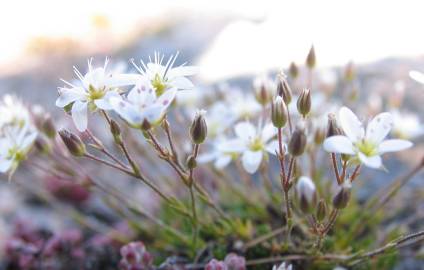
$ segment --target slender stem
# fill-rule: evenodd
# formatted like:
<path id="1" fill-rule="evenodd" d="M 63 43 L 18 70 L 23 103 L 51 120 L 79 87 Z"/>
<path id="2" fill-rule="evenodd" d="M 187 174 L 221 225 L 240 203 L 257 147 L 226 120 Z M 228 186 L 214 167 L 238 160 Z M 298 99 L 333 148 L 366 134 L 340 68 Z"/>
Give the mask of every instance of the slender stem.
<path id="1" fill-rule="evenodd" d="M 120 165 L 120 166 L 125 167 L 126 165 L 111 153 L 105 148 L 103 144 L 98 138 L 93 135 L 91 131 L 87 129 L 86 132 L 88 136 L 89 136 L 96 146 L 95 148 L 97 149 L 104 154 L 114 161 Z"/>
<path id="2" fill-rule="evenodd" d="M 347 167 L 347 161 L 343 161 L 342 169 L 342 173 L 340 177 L 341 179 L 340 178 L 341 183 L 343 183 L 345 179 L 346 175 Z"/>
<path id="3" fill-rule="evenodd" d="M 331 153 L 331 157 L 334 170 L 334 171 L 338 185 L 341 185 L 342 183 L 341 179 L 340 178 L 339 172 L 337 164 L 336 155 L 335 153 Z"/>
<path id="4" fill-rule="evenodd" d="M 282 128 L 279 128 L 278 130 L 278 134 L 279 152 L 279 158 L 281 170 L 282 183 L 283 183 L 287 180 L 285 180 L 286 175 L 285 171 L 284 156 L 283 144 L 282 133 Z"/>
<path id="5" fill-rule="evenodd" d="M 193 221 L 193 243 L 194 249 L 195 251 L 197 247 L 198 229 L 198 223 L 196 207 L 196 202 L 194 194 L 194 183 L 193 174 L 194 168 L 190 168 L 189 175 L 189 187 L 191 200 L 191 204 Z M 193 156 L 195 160 L 196 159 L 198 154 L 199 148 L 199 144 L 194 144 L 193 152 Z"/>
<path id="6" fill-rule="evenodd" d="M 359 171 L 361 167 L 360 163 L 359 165 L 356 166 L 351 177 L 350 178 L 350 182 L 353 182 L 359 174 Z"/>
<path id="7" fill-rule="evenodd" d="M 180 170 L 184 170 L 179 161 L 178 157 L 178 153 L 175 147 L 173 138 L 172 131 L 170 128 L 170 125 L 166 118 L 164 121 L 163 127 L 167 136 L 168 140 L 172 155 L 172 158 L 175 163 L 179 168 Z"/>
<path id="8" fill-rule="evenodd" d="M 291 240 L 291 232 L 293 223 L 292 218 L 292 214 L 290 200 L 288 190 L 284 190 L 284 194 L 286 209 L 286 213 L 287 231 L 287 236 L 286 241 L 288 245 L 290 244 Z"/>
<path id="9" fill-rule="evenodd" d="M 292 134 L 292 125 L 291 116 L 288 105 L 286 106 L 287 110 L 288 120 L 289 126 L 289 130 L 291 136 Z"/>
<path id="10" fill-rule="evenodd" d="M 288 174 L 286 180 L 286 184 L 290 184 L 288 183 L 290 182 L 293 171 L 293 170 L 295 159 L 294 157 L 291 157 L 289 165 L 289 169 Z"/>

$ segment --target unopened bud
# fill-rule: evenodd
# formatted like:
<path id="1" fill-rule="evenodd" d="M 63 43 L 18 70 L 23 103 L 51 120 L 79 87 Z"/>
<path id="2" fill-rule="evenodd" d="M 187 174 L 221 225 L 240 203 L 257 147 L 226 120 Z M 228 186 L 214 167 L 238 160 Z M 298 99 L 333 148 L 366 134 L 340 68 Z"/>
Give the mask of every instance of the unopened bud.
<path id="1" fill-rule="evenodd" d="M 264 106 L 268 104 L 272 99 L 272 97 L 275 91 L 275 86 L 274 86 L 272 81 L 267 77 L 260 77 L 255 80 L 254 83 L 255 97 L 258 102 L 259 103 Z"/>
<path id="2" fill-rule="evenodd" d="M 59 134 L 62 140 L 70 153 L 75 156 L 83 156 L 86 152 L 85 144 L 82 141 L 78 136 L 64 129 L 63 129 L 59 131 Z"/>
<path id="3" fill-rule="evenodd" d="M 187 168 L 190 169 L 195 169 L 193 168 L 197 167 L 197 163 L 196 158 L 192 155 L 191 155 L 187 158 L 186 165 L 187 163 Z"/>
<path id="4" fill-rule="evenodd" d="M 326 216 L 327 212 L 327 206 L 324 200 L 322 199 L 319 200 L 316 211 L 316 219 L 320 222 L 324 220 Z"/>
<path id="5" fill-rule="evenodd" d="M 301 176 L 298 181 L 296 185 L 296 189 L 298 194 L 300 209 L 305 213 L 309 213 L 315 208 L 316 204 L 316 189 L 315 185 L 310 178 L 305 176 Z"/>
<path id="6" fill-rule="evenodd" d="M 298 156 L 302 155 L 305 149 L 307 143 L 307 139 L 304 128 L 303 126 L 297 126 L 292 135 L 290 139 L 288 147 L 289 153 L 293 156 Z"/>
<path id="7" fill-rule="evenodd" d="M 331 112 L 328 116 L 328 121 L 327 132 L 326 137 L 337 136 L 335 135 L 340 135 L 342 134 L 341 130 L 338 125 L 337 122 L 335 115 L 332 113 Z"/>
<path id="8" fill-rule="evenodd" d="M 196 115 L 190 127 L 190 136 L 192 141 L 196 144 L 200 144 L 204 142 L 206 138 L 207 134 L 207 126 L 206 121 L 204 115 L 207 112 L 203 110 L 199 110 L 196 114 Z"/>
<path id="9" fill-rule="evenodd" d="M 315 130 L 314 137 L 314 143 L 317 145 L 321 145 L 325 139 L 326 137 L 326 132 L 325 128 L 321 127 L 317 127 Z"/>
<path id="10" fill-rule="evenodd" d="M 287 80 L 285 74 L 282 73 L 278 75 L 277 90 L 277 94 L 282 97 L 286 105 L 287 105 L 291 102 L 292 98 L 292 92 Z"/>
<path id="11" fill-rule="evenodd" d="M 307 56 L 306 60 L 306 64 L 309 69 L 313 69 L 315 67 L 316 63 L 316 57 L 315 53 L 314 46 L 312 45 Z"/>
<path id="12" fill-rule="evenodd" d="M 56 134 L 56 129 L 52 119 L 50 116 L 46 116 L 42 124 L 41 128 L 43 132 L 47 137 L 52 139 L 55 138 Z"/>
<path id="13" fill-rule="evenodd" d="M 245 258 L 234 253 L 230 253 L 225 257 L 224 261 L 226 265 L 228 270 L 245 270 L 246 268 L 246 262 Z"/>
<path id="14" fill-rule="evenodd" d="M 297 78 L 299 74 L 299 70 L 297 66 L 294 62 L 291 62 L 291 63 L 289 67 L 289 73 L 292 78 L 295 79 Z"/>
<path id="15" fill-rule="evenodd" d="M 151 127 L 152 127 L 150 122 L 146 119 L 144 119 L 142 123 L 141 128 L 143 131 L 147 131 L 151 129 Z"/>
<path id="16" fill-rule="evenodd" d="M 345 69 L 344 76 L 346 81 L 350 82 L 354 80 L 356 73 L 355 75 L 355 71 L 354 66 L 352 62 L 349 62 L 346 67 Z"/>
<path id="17" fill-rule="evenodd" d="M 346 181 L 345 181 L 338 192 L 334 197 L 333 200 L 333 206 L 338 209 L 342 209 L 346 207 L 349 201 L 351 193 L 351 186 L 350 182 Z"/>
<path id="18" fill-rule="evenodd" d="M 275 98 L 272 103 L 271 110 L 271 118 L 273 125 L 277 128 L 281 128 L 285 126 L 287 121 L 288 117 L 287 109 L 282 97 L 280 96 L 275 97 Z"/>
<path id="19" fill-rule="evenodd" d="M 121 144 L 122 142 L 121 130 L 118 124 L 115 120 L 111 119 L 110 122 L 110 130 L 113 136 L 114 140 L 116 144 Z"/>
<path id="20" fill-rule="evenodd" d="M 35 147 L 40 153 L 44 154 L 49 153 L 51 148 L 46 139 L 40 136 L 38 136 L 34 143 Z"/>
<path id="21" fill-rule="evenodd" d="M 311 109 L 311 94 L 309 89 L 304 88 L 301 93 L 297 101 L 297 108 L 299 113 L 304 117 L 306 117 L 309 113 Z"/>
<path id="22" fill-rule="evenodd" d="M 227 266 L 223 261 L 219 261 L 215 259 L 213 259 L 207 263 L 204 269 L 207 270 L 227 270 Z"/>

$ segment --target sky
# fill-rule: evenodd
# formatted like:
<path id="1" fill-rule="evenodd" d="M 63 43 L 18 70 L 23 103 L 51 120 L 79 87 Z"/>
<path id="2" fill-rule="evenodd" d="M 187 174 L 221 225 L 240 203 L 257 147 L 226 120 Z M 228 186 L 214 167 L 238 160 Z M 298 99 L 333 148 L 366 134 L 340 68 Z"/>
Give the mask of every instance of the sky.
<path id="1" fill-rule="evenodd" d="M 391 56 L 413 57 L 422 55 L 424 51 L 424 40 L 421 29 L 424 24 L 423 8 L 424 1 L 412 1 L 408 0 L 396 1 L 368 1 L 364 0 L 348 1 L 310 1 L 302 0 L 292 1 L 270 0 L 235 1 L 225 0 L 208 1 L 192 0 L 173 1 L 157 0 L 153 1 L 109 0 L 74 0 L 70 1 L 58 0 L 16 0 L 5 2 L 0 10 L 0 67 L 9 65 L 19 58 L 21 62 L 29 41 L 36 37 L 69 37 L 87 43 L 93 42 L 93 32 L 107 24 L 109 35 L 119 38 L 129 34 L 140 21 L 147 22 L 158 20 L 171 11 L 193 14 L 202 13 L 208 15 L 232 14 L 238 19 L 227 25 L 198 60 L 197 64 L 201 65 L 201 75 L 204 79 L 209 80 L 246 73 L 253 73 L 273 68 L 291 61 L 304 61 L 305 55 L 312 43 L 316 47 L 320 66 L 341 65 L 353 60 L 357 63 L 368 62 Z"/>

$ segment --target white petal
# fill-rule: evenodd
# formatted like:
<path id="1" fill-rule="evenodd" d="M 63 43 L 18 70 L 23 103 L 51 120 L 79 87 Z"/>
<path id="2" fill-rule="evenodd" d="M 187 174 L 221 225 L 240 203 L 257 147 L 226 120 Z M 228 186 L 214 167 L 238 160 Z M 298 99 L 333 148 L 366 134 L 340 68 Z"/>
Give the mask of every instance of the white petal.
<path id="1" fill-rule="evenodd" d="M 147 119 L 150 123 L 154 123 L 160 120 L 166 111 L 166 109 L 164 106 L 158 105 L 153 105 L 144 109 L 141 114 L 142 120 Z"/>
<path id="2" fill-rule="evenodd" d="M 195 74 L 198 72 L 198 68 L 194 66 L 178 66 L 180 67 L 176 67 L 169 70 L 167 76 L 171 79 L 178 77 L 190 76 Z"/>
<path id="3" fill-rule="evenodd" d="M 103 98 L 95 100 L 94 102 L 97 107 L 103 110 L 111 110 L 113 109 L 109 101 L 110 101 L 110 98 L 114 97 L 118 97 L 120 96 L 117 92 L 113 91 L 108 91 Z"/>
<path id="4" fill-rule="evenodd" d="M 278 140 L 274 140 L 272 141 L 265 146 L 265 150 L 271 154 L 275 155 L 277 151 L 278 154 L 279 152 L 279 144 Z M 283 152 L 286 148 L 286 147 L 283 143 Z"/>
<path id="5" fill-rule="evenodd" d="M 247 148 L 247 147 L 244 141 L 239 139 L 231 139 L 219 143 L 217 146 L 218 151 L 225 153 L 237 153 L 245 151 Z"/>
<path id="6" fill-rule="evenodd" d="M 110 104 L 114 111 L 117 113 L 124 119 L 131 124 L 136 125 L 138 125 L 142 123 L 143 119 L 140 113 L 135 106 L 119 97 L 112 97 L 109 101 Z"/>
<path id="7" fill-rule="evenodd" d="M 249 122 L 240 122 L 242 123 L 238 123 L 235 127 L 235 132 L 237 136 L 245 141 L 249 141 L 250 140 L 256 136 L 256 128 Z"/>
<path id="8" fill-rule="evenodd" d="M 384 112 L 379 114 L 371 120 L 371 121 L 368 125 L 366 131 L 366 139 L 371 141 L 376 144 L 379 144 L 389 133 L 393 126 L 393 118 L 391 114 L 387 112 Z"/>
<path id="9" fill-rule="evenodd" d="M 420 83 L 424 84 L 424 73 L 414 70 L 413 70 L 409 72 L 409 76 L 416 81 Z"/>
<path id="10" fill-rule="evenodd" d="M 348 137 L 339 135 L 337 136 L 333 136 L 326 139 L 325 140 L 323 144 L 324 150 L 331 153 L 341 153 L 345 154 L 354 155 L 355 154 L 354 147 L 352 143 Z"/>
<path id="11" fill-rule="evenodd" d="M 413 144 L 411 142 L 404 140 L 396 139 L 392 139 L 390 140 L 386 140 L 382 142 L 379 146 L 379 153 L 381 154 L 389 152 L 394 152 L 404 150 L 408 148 L 412 147 Z"/>
<path id="12" fill-rule="evenodd" d="M 88 72 L 84 77 L 83 82 L 84 86 L 88 89 L 90 85 L 95 88 L 98 89 L 103 87 L 105 82 L 104 80 L 105 78 L 105 72 L 104 68 L 99 68 L 101 67 L 97 68 L 96 68 Z"/>
<path id="13" fill-rule="evenodd" d="M 130 102 L 136 105 L 141 106 L 148 106 L 152 104 L 156 99 L 156 94 L 152 86 L 148 80 L 142 79 L 137 84 L 129 93 L 127 97 Z"/>
<path id="14" fill-rule="evenodd" d="M 75 101 L 72 107 L 72 117 L 75 125 L 77 129 L 81 132 L 85 131 L 87 128 L 87 102 Z"/>
<path id="15" fill-rule="evenodd" d="M 1 159 L 0 162 L 0 172 L 3 173 L 7 172 L 12 166 L 13 162 L 13 160 L 7 159 Z"/>
<path id="16" fill-rule="evenodd" d="M 210 153 L 205 153 L 201 154 L 197 157 L 196 161 L 200 164 L 211 162 L 211 161 L 216 159 L 217 157 L 218 152 L 208 152 Z"/>
<path id="17" fill-rule="evenodd" d="M 27 135 L 23 140 L 20 146 L 21 149 L 25 149 L 29 147 L 35 140 L 36 139 L 38 134 L 35 132 L 32 133 Z"/>
<path id="18" fill-rule="evenodd" d="M 118 87 L 131 85 L 135 85 L 140 79 L 141 75 L 137 74 L 113 74 L 107 78 L 105 82 L 105 84 L 109 87 Z"/>
<path id="19" fill-rule="evenodd" d="M 270 123 L 266 125 L 265 125 L 262 131 L 261 137 L 263 142 L 267 142 L 268 141 L 277 134 L 278 130 Z"/>
<path id="20" fill-rule="evenodd" d="M 77 100 L 84 99 L 84 91 L 82 88 L 76 87 L 78 88 L 67 89 L 69 88 L 61 88 L 60 91 L 61 91 L 60 95 L 56 101 L 56 106 L 62 108 L 71 103 Z"/>
<path id="21" fill-rule="evenodd" d="M 362 163 L 369 167 L 378 169 L 382 167 L 382 160 L 380 156 L 378 155 L 368 157 L 359 151 L 358 156 L 359 158 Z"/>
<path id="22" fill-rule="evenodd" d="M 164 110 L 166 110 L 171 104 L 175 98 L 175 97 L 177 93 L 177 89 L 176 88 L 173 88 L 166 90 L 156 101 L 155 103 L 160 105 L 164 107 Z"/>
<path id="23" fill-rule="evenodd" d="M 173 79 L 170 82 L 173 87 L 175 87 L 180 90 L 188 90 L 194 88 L 194 84 L 188 79 L 184 77 L 177 77 Z"/>
<path id="24" fill-rule="evenodd" d="M 215 162 L 214 165 L 216 169 L 222 169 L 228 165 L 231 161 L 232 159 L 230 155 L 223 155 L 219 157 L 218 157 Z"/>
<path id="25" fill-rule="evenodd" d="M 248 150 L 243 153 L 242 159 L 242 163 L 245 170 L 250 174 L 251 174 L 255 173 L 258 169 L 262 160 L 263 155 L 262 151 L 252 151 Z"/>
<path id="26" fill-rule="evenodd" d="M 342 107 L 339 112 L 339 116 L 340 124 L 345 134 L 352 142 L 356 142 L 364 137 L 364 129 L 362 124 L 356 116 L 350 109 L 346 107 Z"/>

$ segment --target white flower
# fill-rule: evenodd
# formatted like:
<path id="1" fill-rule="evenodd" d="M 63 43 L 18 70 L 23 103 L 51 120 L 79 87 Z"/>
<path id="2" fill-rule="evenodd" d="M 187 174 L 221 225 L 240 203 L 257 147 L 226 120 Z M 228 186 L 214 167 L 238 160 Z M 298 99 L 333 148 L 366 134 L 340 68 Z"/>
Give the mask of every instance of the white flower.
<path id="1" fill-rule="evenodd" d="M 21 161 L 25 159 L 27 154 L 29 151 L 37 136 L 36 132 L 29 129 L 29 126 L 24 126 L 23 128 L 15 127 L 5 127 L 3 131 L 3 135 L 0 139 L 0 172 L 3 173 L 9 172 L 11 176 Z"/>
<path id="2" fill-rule="evenodd" d="M 296 190 L 299 195 L 300 196 L 304 196 L 308 203 L 311 203 L 314 199 L 316 193 L 316 189 L 315 185 L 311 179 L 309 177 L 305 176 L 301 176 L 298 180 L 296 186 Z"/>
<path id="3" fill-rule="evenodd" d="M 200 164 L 204 163 L 208 163 L 214 161 L 214 167 L 217 169 L 222 169 L 228 165 L 231 161 L 237 157 L 237 153 L 232 152 L 225 148 L 225 144 L 223 143 L 227 141 L 228 140 L 222 137 L 220 137 L 211 143 L 213 149 L 209 152 L 201 154 L 198 156 L 197 160 Z M 208 126 L 209 128 L 209 123 Z"/>
<path id="4" fill-rule="evenodd" d="M 279 266 L 275 265 L 273 266 L 272 270 L 293 270 L 293 269 L 292 265 L 285 262 L 282 262 Z"/>
<path id="5" fill-rule="evenodd" d="M 388 152 L 394 152 L 406 149 L 412 146 L 412 143 L 408 141 L 397 139 L 384 140 L 392 128 L 393 126 L 393 118 L 391 114 L 386 112 L 379 114 L 371 120 L 365 130 L 362 124 L 351 110 L 346 107 L 342 107 L 339 112 L 339 118 L 340 124 L 346 136 L 341 135 L 329 137 L 324 142 L 324 148 L 327 152 L 338 153 L 353 155 L 368 167 L 375 168 L 382 168 L 382 160 L 380 156 L 381 155 Z"/>
<path id="6" fill-rule="evenodd" d="M 193 75 L 197 73 L 197 68 L 192 66 L 188 66 L 180 65 L 182 66 L 173 67 L 178 56 L 178 53 L 174 55 L 171 55 L 164 66 L 163 63 L 164 55 L 155 52 L 153 61 L 149 58 L 149 63 L 145 64 L 141 59 L 141 66 L 134 65 L 139 72 L 141 73 L 142 77 L 146 77 L 150 82 L 155 90 L 158 97 L 162 95 L 166 90 L 171 89 L 184 90 L 191 89 L 194 87 L 193 83 L 185 77 Z"/>
<path id="7" fill-rule="evenodd" d="M 83 132 L 87 127 L 87 109 L 94 111 L 98 108 L 105 110 L 110 110 L 111 106 L 108 102 L 109 98 L 115 96 L 119 96 L 119 87 L 130 85 L 134 85 L 138 76 L 127 74 L 117 74 L 107 71 L 108 60 L 107 58 L 103 67 L 92 68 L 92 58 L 88 62 L 88 72 L 83 76 L 74 66 L 74 72 L 81 82 L 81 85 L 75 85 L 68 82 L 64 81 L 69 87 L 65 87 L 59 88 L 59 97 L 56 101 L 56 106 L 63 108 L 70 105 L 72 106 L 71 111 L 73 120 L 78 130 Z"/>
<path id="8" fill-rule="evenodd" d="M 219 136 L 236 121 L 236 117 L 231 109 L 231 106 L 222 102 L 215 102 L 208 110 L 206 121 L 208 126 L 208 137 L 214 137 Z"/>
<path id="9" fill-rule="evenodd" d="M 14 96 L 9 95 L 5 95 L 2 100 L 0 104 L 0 127 L 9 126 L 13 126 L 21 128 L 28 125 L 32 127 L 31 121 L 31 117 L 29 112 L 26 106 L 19 100 Z"/>
<path id="10" fill-rule="evenodd" d="M 261 128 L 257 128 L 249 122 L 241 122 L 236 125 L 235 128 L 236 139 L 231 139 L 218 146 L 223 150 L 230 153 L 242 153 L 242 165 L 247 172 L 251 174 L 255 173 L 259 167 L 264 156 L 268 152 L 274 155 L 278 147 L 278 140 L 270 140 L 277 134 L 277 129 L 272 124 L 268 124 Z"/>
<path id="11" fill-rule="evenodd" d="M 410 139 L 418 137 L 424 134 L 424 125 L 420 121 L 416 114 L 400 112 L 395 110 L 391 112 L 393 116 L 394 122 L 394 126 L 392 132 L 394 135 L 403 139 Z"/>
<path id="12" fill-rule="evenodd" d="M 241 119 L 252 118 L 258 114 L 262 109 L 261 105 L 257 102 L 253 95 L 243 92 L 239 90 L 234 90 L 230 88 L 227 90 L 232 90 L 225 93 L 225 97 L 229 107 L 233 112 L 237 119 Z"/>
<path id="13" fill-rule="evenodd" d="M 424 84 L 424 74 L 422 72 L 414 70 L 411 70 L 409 73 L 410 78 L 411 78 L 416 81 L 422 84 Z"/>
<path id="14" fill-rule="evenodd" d="M 150 123 L 154 124 L 161 120 L 167 109 L 174 99 L 178 90 L 175 87 L 167 90 L 163 94 L 158 97 L 150 81 L 143 77 L 144 78 L 138 80 L 137 84 L 129 93 L 125 99 L 118 95 L 109 99 L 109 102 L 113 110 L 116 112 L 131 125 L 139 128 L 145 119 Z"/>

